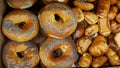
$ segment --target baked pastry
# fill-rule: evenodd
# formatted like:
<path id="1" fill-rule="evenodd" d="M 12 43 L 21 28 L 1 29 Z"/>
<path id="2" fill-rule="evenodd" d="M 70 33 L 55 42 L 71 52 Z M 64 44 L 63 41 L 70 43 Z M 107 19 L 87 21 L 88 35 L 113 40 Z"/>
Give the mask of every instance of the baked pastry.
<path id="1" fill-rule="evenodd" d="M 30 7 L 38 0 L 6 0 L 6 1 L 10 7 L 17 9 L 25 9 Z"/>
<path id="2" fill-rule="evenodd" d="M 31 42 L 29 42 L 19 43 L 14 41 L 10 41 L 8 42 L 7 42 L 5 46 L 3 48 L 2 54 L 3 62 L 6 68 L 34 68 L 38 65 L 39 61 L 39 57 L 38 48 L 36 45 Z"/>
<path id="3" fill-rule="evenodd" d="M 49 68 L 61 68 L 65 67 L 63 68 L 71 67 L 72 66 L 75 61 L 76 63 L 76 61 L 78 57 L 77 50 L 76 50 L 74 42 L 69 38 L 62 39 L 50 38 L 50 37 L 41 45 L 39 54 L 40 56 L 40 58 L 44 65 Z"/>
<path id="4" fill-rule="evenodd" d="M 77 26 L 76 16 L 75 15 L 69 8 L 69 7 L 66 6 L 62 4 L 58 3 L 52 3 L 44 7 L 44 9 L 38 14 L 40 15 L 38 15 L 41 27 L 50 37 L 59 38 L 57 39 L 62 39 L 67 37 L 71 35 L 75 30 Z"/>
<path id="5" fill-rule="evenodd" d="M 3 21 L 2 28 L 2 30 L 5 36 L 6 36 L 10 39 L 15 41 L 20 42 L 28 41 L 32 39 L 37 35 L 39 30 L 39 26 L 38 19 L 34 14 L 27 10 L 15 10 L 11 12 L 6 15 Z"/>

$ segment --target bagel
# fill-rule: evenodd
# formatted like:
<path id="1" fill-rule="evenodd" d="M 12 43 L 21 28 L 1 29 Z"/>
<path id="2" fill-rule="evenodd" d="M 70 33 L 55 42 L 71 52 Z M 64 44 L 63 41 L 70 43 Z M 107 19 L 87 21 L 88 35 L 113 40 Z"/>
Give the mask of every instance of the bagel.
<path id="1" fill-rule="evenodd" d="M 32 39 L 38 34 L 39 28 L 38 19 L 34 14 L 27 10 L 15 10 L 11 12 L 6 15 L 3 21 L 2 27 L 2 31 L 6 37 L 8 37 L 10 39 L 15 41 L 20 42 L 28 41 Z"/>
<path id="2" fill-rule="evenodd" d="M 3 48 L 2 54 L 3 62 L 6 68 L 33 68 L 37 67 L 37 66 L 39 62 L 39 56 L 38 47 L 34 44 L 30 42 L 26 42 L 22 43 L 18 42 L 20 43 L 14 41 L 11 41 L 7 42 L 5 46 Z"/>
<path id="3" fill-rule="evenodd" d="M 67 68 L 72 66 L 76 61 L 78 57 L 77 51 L 75 47 L 75 43 L 69 38 L 62 39 L 50 38 L 50 37 L 41 45 L 39 53 L 41 61 L 42 61 L 44 65 L 48 68 Z"/>
<path id="4" fill-rule="evenodd" d="M 77 26 L 76 16 L 75 15 L 72 11 L 71 9 L 70 9 L 66 6 L 62 4 L 58 3 L 52 3 L 48 5 L 44 7 L 44 8 L 41 12 L 40 11 L 38 16 L 40 23 L 41 27 L 44 31 L 45 32 L 51 37 L 58 38 L 58 39 L 62 39 L 67 37 L 71 35 L 75 30 Z"/>
<path id="5" fill-rule="evenodd" d="M 38 0 L 6 0 L 6 1 L 10 7 L 17 9 L 25 9 L 30 7 Z"/>

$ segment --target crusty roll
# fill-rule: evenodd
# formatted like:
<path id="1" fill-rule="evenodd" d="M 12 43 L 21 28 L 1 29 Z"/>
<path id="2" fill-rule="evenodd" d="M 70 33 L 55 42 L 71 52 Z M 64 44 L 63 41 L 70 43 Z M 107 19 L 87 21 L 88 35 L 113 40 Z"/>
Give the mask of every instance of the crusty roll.
<path id="1" fill-rule="evenodd" d="M 110 0 L 99 0 L 98 3 L 96 14 L 100 17 L 102 18 L 107 17 L 109 11 L 110 5 Z"/>

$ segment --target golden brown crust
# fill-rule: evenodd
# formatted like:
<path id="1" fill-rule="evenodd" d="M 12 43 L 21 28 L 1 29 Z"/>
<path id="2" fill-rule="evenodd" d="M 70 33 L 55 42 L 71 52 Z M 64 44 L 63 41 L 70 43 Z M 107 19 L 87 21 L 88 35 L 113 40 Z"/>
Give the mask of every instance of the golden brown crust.
<path id="1" fill-rule="evenodd" d="M 108 50 L 108 46 L 107 43 L 100 41 L 101 42 L 97 42 L 95 43 L 90 46 L 89 51 L 92 56 L 97 57 L 105 54 L 105 52 L 106 54 Z"/>
<path id="2" fill-rule="evenodd" d="M 89 48 L 89 52 L 92 56 L 97 57 L 103 55 L 108 52 L 108 48 L 109 48 L 107 44 L 107 42 L 105 42 L 105 37 L 103 36 L 97 36 L 94 40 L 92 44 Z M 100 37 L 101 37 L 101 38 L 100 39 Z"/>
<path id="3" fill-rule="evenodd" d="M 106 37 L 110 35 L 111 31 L 110 24 L 110 22 L 107 17 L 103 17 L 105 18 L 99 18 L 98 24 L 99 28 L 99 33 L 104 36 L 106 36 Z"/>
<path id="4" fill-rule="evenodd" d="M 108 20 L 112 20 L 116 17 L 118 10 L 119 9 L 115 6 L 111 6 L 108 14 Z"/>
<path id="5" fill-rule="evenodd" d="M 96 14 L 100 17 L 102 18 L 107 17 L 109 11 L 110 5 L 110 0 L 99 0 L 98 3 Z"/>
<path id="6" fill-rule="evenodd" d="M 94 24 L 98 22 L 98 17 L 95 13 L 89 12 L 84 12 L 84 16 L 86 21 L 87 21 L 88 24 Z"/>
<path id="7" fill-rule="evenodd" d="M 42 0 L 44 4 L 47 4 L 56 2 L 57 4 L 57 2 L 66 4 L 68 1 L 69 0 Z"/>
<path id="8" fill-rule="evenodd" d="M 61 67 L 59 68 L 66 67 L 64 68 L 71 67 L 74 62 L 75 62 L 78 57 L 76 49 L 74 46 L 75 46 L 74 42 L 69 38 L 61 39 L 49 38 L 41 45 L 40 50 L 40 52 L 39 52 L 41 60 L 45 66 L 49 68 L 50 66 L 50 68 L 55 67 L 53 68 Z M 62 52 L 62 55 L 57 57 L 54 57 L 53 52 L 57 50 L 58 49 L 60 48 Z"/>
<path id="9" fill-rule="evenodd" d="M 97 33 L 99 28 L 98 29 L 98 25 L 96 24 L 91 24 L 93 25 L 89 25 L 85 30 L 85 35 L 87 36 L 91 36 Z"/>
<path id="10" fill-rule="evenodd" d="M 92 56 L 88 53 L 84 53 L 80 58 L 78 62 L 79 66 L 82 67 L 88 68 L 90 65 L 92 61 Z"/>
<path id="11" fill-rule="evenodd" d="M 99 36 L 95 37 L 93 43 L 100 42 L 98 41 L 102 41 L 106 43 L 107 43 L 107 41 L 105 37 L 101 35 L 97 35 Z"/>
<path id="12" fill-rule="evenodd" d="M 92 41 L 92 39 L 91 41 L 89 37 L 81 37 L 83 38 L 79 38 L 76 43 L 76 46 L 79 54 L 83 54 L 87 51 L 89 46 L 91 45 Z"/>
<path id="13" fill-rule="evenodd" d="M 81 9 L 77 7 L 73 8 L 72 7 L 72 11 L 75 13 L 77 20 L 77 22 L 80 22 L 84 20 L 84 15 Z"/>
<path id="14" fill-rule="evenodd" d="M 109 49 L 106 55 L 107 55 L 107 56 L 109 60 L 110 64 L 115 66 L 116 65 L 120 65 L 120 59 L 116 52 L 110 48 Z"/>
<path id="15" fill-rule="evenodd" d="M 103 64 L 107 61 L 107 57 L 105 56 L 100 56 L 96 58 L 92 61 L 92 67 L 97 68 L 103 66 Z"/>
<path id="16" fill-rule="evenodd" d="M 19 67 L 24 68 L 29 67 L 33 68 L 37 66 L 39 61 L 39 58 L 38 49 L 36 45 L 30 42 L 21 43 L 13 42 L 15 41 L 11 41 L 7 42 L 3 49 L 2 54 L 3 59 L 5 67 L 10 68 Z M 22 56 L 21 58 L 19 54 L 18 56 L 18 51 L 20 55 L 20 52 Z"/>
<path id="17" fill-rule="evenodd" d="M 83 10 L 92 10 L 94 7 L 95 6 L 91 3 L 83 2 L 75 0 L 74 3 L 74 5 L 78 7 Z"/>
<path id="18" fill-rule="evenodd" d="M 38 17 L 39 17 L 41 28 L 51 37 L 57 38 L 60 39 L 70 36 L 75 30 L 77 26 L 77 23 L 75 14 L 71 11 L 69 7 L 66 6 L 59 3 L 52 3 L 48 5 L 47 5 L 41 13 L 39 13 Z M 59 18 L 57 21 L 56 19 L 56 15 L 60 17 Z"/>
<path id="19" fill-rule="evenodd" d="M 9 3 L 7 4 L 13 8 L 20 9 L 25 9 L 30 7 L 38 0 L 6 0 L 7 3 Z"/>
<path id="20" fill-rule="evenodd" d="M 14 11 L 13 11 L 6 15 L 3 22 L 2 26 L 2 30 L 6 37 L 7 36 L 9 39 L 19 42 L 27 41 L 32 39 L 38 34 L 39 28 L 38 20 L 36 16 L 29 11 L 25 10 L 16 10 Z M 20 23 L 26 23 L 24 24 L 26 25 L 23 24 L 22 27 L 19 27 Z"/>

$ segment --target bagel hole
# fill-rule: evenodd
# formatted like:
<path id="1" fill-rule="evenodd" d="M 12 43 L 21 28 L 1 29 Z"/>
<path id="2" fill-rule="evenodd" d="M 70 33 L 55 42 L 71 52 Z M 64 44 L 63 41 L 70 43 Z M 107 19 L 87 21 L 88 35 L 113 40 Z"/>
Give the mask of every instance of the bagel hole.
<path id="1" fill-rule="evenodd" d="M 59 48 L 55 50 L 54 50 L 52 54 L 54 58 L 56 58 L 62 56 L 63 53 L 61 49 Z"/>
<path id="2" fill-rule="evenodd" d="M 62 21 L 62 18 L 57 14 L 55 14 L 55 20 L 58 21 Z"/>
<path id="3" fill-rule="evenodd" d="M 23 29 L 24 27 L 25 29 L 26 23 L 24 22 L 20 22 L 22 23 L 17 24 L 19 28 Z"/>
<path id="4" fill-rule="evenodd" d="M 17 56 L 20 58 L 23 58 L 24 56 L 24 51 L 20 52 L 17 52 Z"/>

